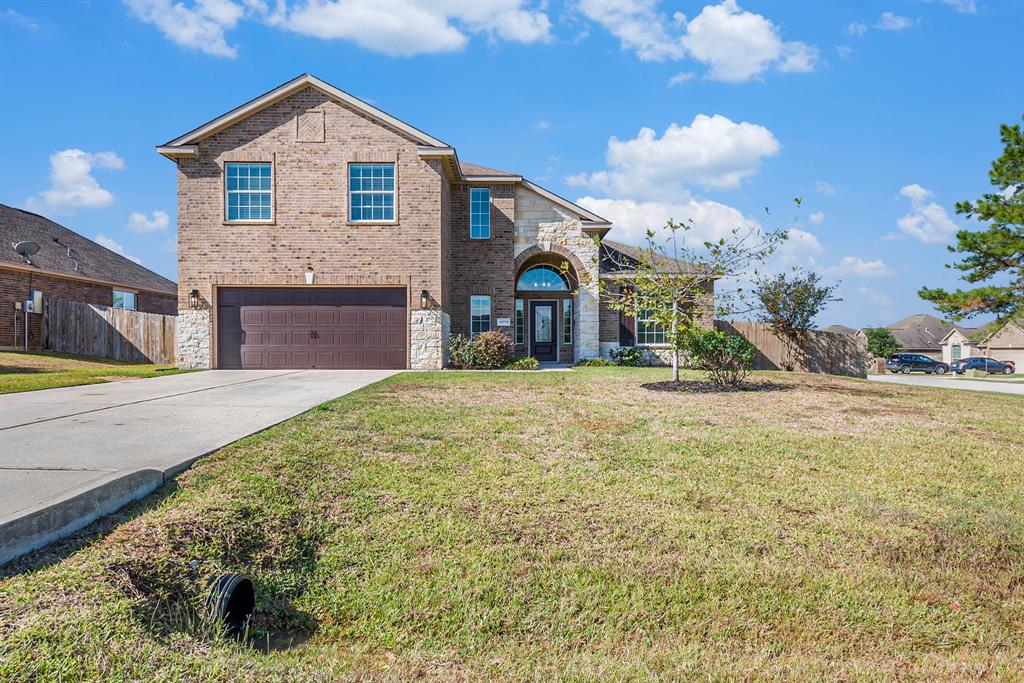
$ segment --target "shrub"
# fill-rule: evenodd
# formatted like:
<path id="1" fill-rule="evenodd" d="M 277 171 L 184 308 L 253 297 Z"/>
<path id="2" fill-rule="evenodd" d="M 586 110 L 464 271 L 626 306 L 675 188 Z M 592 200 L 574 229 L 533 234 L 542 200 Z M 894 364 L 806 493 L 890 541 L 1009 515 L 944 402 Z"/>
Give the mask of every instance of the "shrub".
<path id="1" fill-rule="evenodd" d="M 596 358 L 585 359 L 581 360 L 575 364 L 578 367 L 603 367 L 614 366 L 615 363 L 603 357 L 594 357 Z"/>
<path id="2" fill-rule="evenodd" d="M 474 367 L 474 353 L 473 346 L 469 338 L 461 334 L 455 334 L 450 337 L 449 344 L 449 363 L 452 368 L 459 369 L 466 369 Z"/>
<path id="3" fill-rule="evenodd" d="M 696 367 L 706 373 L 711 381 L 723 386 L 736 386 L 749 374 L 757 349 L 745 338 L 739 335 L 730 334 L 714 329 L 709 329 L 693 326 L 684 331 L 684 341 L 686 350 Z"/>
<path id="4" fill-rule="evenodd" d="M 472 341 L 472 367 L 483 369 L 498 369 L 504 367 L 511 357 L 514 345 L 510 337 L 502 332 L 496 331 L 489 331 L 476 335 Z"/>
<path id="5" fill-rule="evenodd" d="M 533 357 L 525 357 L 520 359 L 512 360 L 505 365 L 505 369 L 514 370 L 537 370 L 539 367 L 539 363 L 537 359 Z"/>
<path id="6" fill-rule="evenodd" d="M 610 355 L 612 359 L 616 364 L 621 366 L 638 367 L 646 365 L 646 360 L 645 355 L 642 349 L 635 347 L 619 347 L 611 350 Z"/>

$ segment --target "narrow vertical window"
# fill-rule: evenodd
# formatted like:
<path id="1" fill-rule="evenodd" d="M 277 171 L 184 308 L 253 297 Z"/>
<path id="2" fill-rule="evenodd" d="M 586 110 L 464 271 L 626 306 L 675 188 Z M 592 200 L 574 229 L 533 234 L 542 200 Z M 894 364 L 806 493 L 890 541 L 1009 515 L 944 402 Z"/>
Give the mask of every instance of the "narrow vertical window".
<path id="1" fill-rule="evenodd" d="M 270 163 L 226 163 L 225 167 L 226 179 L 226 220 L 231 221 L 272 221 L 272 168 Z"/>
<path id="2" fill-rule="evenodd" d="M 349 167 L 349 220 L 355 222 L 395 221 L 395 163 L 351 163 Z"/>
<path id="3" fill-rule="evenodd" d="M 490 188 L 470 188 L 470 237 L 473 239 L 490 239 Z"/>
<path id="4" fill-rule="evenodd" d="M 564 299 L 562 308 L 563 320 L 562 328 L 563 332 L 563 344 L 573 344 L 573 331 L 572 326 L 573 322 L 572 299 Z"/>
<path id="5" fill-rule="evenodd" d="M 525 316 L 524 299 L 515 299 L 515 338 L 516 344 L 525 344 Z"/>
<path id="6" fill-rule="evenodd" d="M 471 311 L 470 336 L 472 337 L 480 333 L 489 331 L 491 327 L 490 323 L 491 319 L 491 298 L 488 296 L 479 296 L 475 295 L 471 297 Z"/>

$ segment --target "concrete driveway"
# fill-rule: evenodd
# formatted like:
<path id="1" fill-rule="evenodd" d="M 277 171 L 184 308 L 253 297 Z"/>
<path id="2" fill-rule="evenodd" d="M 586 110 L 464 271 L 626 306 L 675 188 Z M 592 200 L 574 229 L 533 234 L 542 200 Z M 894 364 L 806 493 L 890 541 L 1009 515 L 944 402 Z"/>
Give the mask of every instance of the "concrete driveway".
<path id="1" fill-rule="evenodd" d="M 395 374 L 394 370 L 296 370 L 240 371 L 223 370 L 191 373 L 149 379 L 46 390 L 0 396 L 0 540 L 0 564 L 68 534 L 150 492 L 203 455 L 287 419 L 314 406 Z"/>
<path id="2" fill-rule="evenodd" d="M 869 375 L 867 379 L 874 381 L 909 385 L 975 391 L 981 391 L 1020 395 L 1024 396 L 1024 383 L 1018 383 L 1011 380 L 989 379 L 974 380 L 970 379 L 956 379 L 946 376 L 941 376 L 917 374 L 903 375 L 888 374 L 884 375 Z"/>

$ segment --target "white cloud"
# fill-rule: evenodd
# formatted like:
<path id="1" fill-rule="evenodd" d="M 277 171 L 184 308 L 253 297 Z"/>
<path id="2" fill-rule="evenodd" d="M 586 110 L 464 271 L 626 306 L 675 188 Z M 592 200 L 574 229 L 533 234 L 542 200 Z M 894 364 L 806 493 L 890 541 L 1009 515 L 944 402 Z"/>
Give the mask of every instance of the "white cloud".
<path id="1" fill-rule="evenodd" d="M 646 199 L 679 198 L 682 183 L 695 183 L 707 188 L 734 188 L 758 170 L 762 159 L 777 154 L 781 145 L 767 128 L 747 122 L 736 123 L 722 115 L 709 116 L 698 114 L 689 126 L 670 125 L 660 139 L 652 128 L 642 128 L 635 139 L 622 141 L 614 136 L 609 140 L 606 159 L 609 170 L 575 175 L 567 179 L 571 185 L 587 187 L 615 197 Z"/>
<path id="2" fill-rule="evenodd" d="M 824 221 L 826 214 L 823 212 L 818 211 L 810 214 L 808 218 L 810 224 L 815 225 L 821 224 Z"/>
<path id="3" fill-rule="evenodd" d="M 30 17 L 21 14 L 11 8 L 7 8 L 1 15 L 0 13 L 0 18 L 20 26 L 31 31 L 35 31 L 39 29 L 40 25 L 38 21 Z"/>
<path id="4" fill-rule="evenodd" d="M 959 228 L 951 219 L 944 208 L 937 203 L 928 201 L 933 195 L 930 191 L 917 184 L 911 184 L 900 188 L 900 195 L 908 198 L 911 202 L 911 211 L 896 222 L 901 231 L 925 243 L 942 243 L 947 241 Z"/>
<path id="5" fill-rule="evenodd" d="M 579 9 L 587 18 L 600 24 L 619 40 L 623 50 L 634 50 L 641 61 L 663 61 L 667 59 L 682 59 L 686 52 L 683 46 L 681 37 L 670 32 L 669 20 L 657 12 L 655 0 L 580 0 Z M 675 18 L 677 22 L 684 17 L 678 13 Z"/>
<path id="6" fill-rule="evenodd" d="M 841 59 L 847 59 L 855 53 L 855 49 L 848 45 L 839 45 L 835 48 L 837 53 Z"/>
<path id="7" fill-rule="evenodd" d="M 696 74 L 692 72 L 681 72 L 669 78 L 668 84 L 670 87 L 682 84 L 694 78 Z"/>
<path id="8" fill-rule="evenodd" d="M 855 256 L 844 256 L 838 265 L 825 269 L 828 274 L 836 276 L 841 276 L 848 275 L 870 277 L 884 276 L 893 273 L 888 265 L 881 260 L 875 260 L 867 261 Z"/>
<path id="9" fill-rule="evenodd" d="M 960 13 L 970 14 L 974 14 L 977 12 L 976 1 L 974 0 L 938 0 L 940 3 L 951 7 Z"/>
<path id="10" fill-rule="evenodd" d="M 112 151 L 92 153 L 86 152 L 79 149 L 65 149 L 52 154 L 49 159 L 51 187 L 27 201 L 29 207 L 46 211 L 64 212 L 80 208 L 102 208 L 113 203 L 116 199 L 111 192 L 103 188 L 92 174 L 94 167 L 122 171 L 125 162 Z"/>
<path id="11" fill-rule="evenodd" d="M 836 193 L 836 188 L 830 183 L 818 179 L 815 183 L 815 190 L 820 193 L 827 196 L 834 196 Z"/>
<path id="12" fill-rule="evenodd" d="M 717 5 L 706 5 L 691 22 L 678 11 L 670 18 L 659 12 L 655 0 L 582 0 L 579 6 L 584 16 L 600 24 L 619 40 L 622 49 L 635 51 L 641 61 L 678 60 L 689 57 L 710 67 L 709 78 L 729 82 L 744 82 L 774 68 L 784 72 L 806 72 L 815 69 L 819 55 L 818 48 L 799 41 L 786 42 L 781 39 L 778 28 L 762 15 L 742 10 L 734 0 L 725 0 Z"/>
<path id="13" fill-rule="evenodd" d="M 866 298 L 874 305 L 884 309 L 890 307 L 892 303 L 891 299 L 886 295 L 871 288 L 862 286 L 857 289 L 857 293 Z"/>
<path id="14" fill-rule="evenodd" d="M 137 257 L 126 254 L 123 247 L 113 239 L 106 236 L 99 232 L 95 237 L 93 241 L 108 249 L 117 253 L 132 261 L 141 265 L 142 261 Z"/>
<path id="15" fill-rule="evenodd" d="M 849 24 L 846 28 L 847 33 L 860 36 L 864 35 L 868 30 L 867 26 L 864 22 L 857 21 Z"/>
<path id="16" fill-rule="evenodd" d="M 735 0 L 725 0 L 719 5 L 707 5 L 688 25 L 682 42 L 692 57 L 710 66 L 710 78 L 728 82 L 742 82 L 759 75 L 774 66 L 781 71 L 796 72 L 812 71 L 818 59 L 818 49 L 800 41 L 782 42 L 776 25 L 761 15 L 741 10 Z"/>
<path id="17" fill-rule="evenodd" d="M 596 213 L 612 222 L 613 227 L 609 235 L 610 239 L 642 247 L 646 242 L 646 234 L 649 229 L 657 233 L 670 218 L 678 223 L 693 222 L 694 228 L 687 233 L 688 245 L 694 248 L 707 240 L 716 240 L 728 237 L 734 229 L 753 227 L 758 223 L 746 217 L 737 209 L 714 201 L 689 199 L 685 201 L 658 201 L 640 202 L 630 199 L 595 198 L 590 196 L 585 196 L 575 201 L 579 205 Z"/>
<path id="18" fill-rule="evenodd" d="M 551 39 L 551 23 L 546 12 L 525 8 L 523 0 L 492 0 L 485 2 L 418 0 L 392 0 L 386 3 L 373 0 L 305 0 L 290 4 L 285 0 L 269 3 L 262 0 L 246 0 L 241 4 L 232 0 L 195 0 L 190 7 L 183 2 L 172 4 L 172 0 L 124 0 L 132 14 L 141 20 L 155 25 L 168 38 L 179 45 L 217 56 L 231 58 L 237 57 L 237 47 L 228 43 L 225 33 L 244 19 L 259 21 L 270 26 L 317 38 L 347 40 L 367 49 L 396 57 L 459 51 L 469 42 L 469 34 L 486 33 L 490 38 L 523 43 L 543 42 Z"/>
<path id="19" fill-rule="evenodd" d="M 875 25 L 876 28 L 887 31 L 903 31 L 913 26 L 913 21 L 907 17 L 901 16 L 891 12 L 883 12 L 880 17 L 879 21 Z"/>
<path id="20" fill-rule="evenodd" d="M 152 218 L 148 218 L 143 212 L 131 212 L 127 225 L 127 229 L 132 232 L 142 234 L 157 231 L 165 230 L 169 224 L 169 216 L 165 211 L 156 210 L 151 213 Z"/>

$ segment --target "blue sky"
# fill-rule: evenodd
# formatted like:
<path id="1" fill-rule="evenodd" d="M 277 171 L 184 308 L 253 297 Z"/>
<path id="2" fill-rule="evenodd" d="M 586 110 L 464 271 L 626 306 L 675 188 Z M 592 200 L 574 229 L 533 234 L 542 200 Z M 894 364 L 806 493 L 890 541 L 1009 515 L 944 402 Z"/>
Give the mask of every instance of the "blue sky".
<path id="1" fill-rule="evenodd" d="M 970 225 L 953 212 L 953 203 L 986 192 L 989 164 L 1000 152 L 997 127 L 1024 114 L 1024 71 L 1020 67 L 1020 34 L 1024 21 L 1021 3 L 976 1 L 816 3 L 726 2 L 456 2 L 332 0 L 234 0 L 22 3 L 0 1 L 0 202 L 42 213 L 175 279 L 176 186 L 173 163 L 156 155 L 154 147 L 304 72 L 311 72 L 457 147 L 461 159 L 515 171 L 616 221 L 613 238 L 637 243 L 645 226 L 692 217 L 700 234 L 711 236 L 752 219 L 769 228 L 796 223 L 797 233 L 772 267 L 807 266 L 840 281 L 843 299 L 819 318 L 820 324 L 876 325 L 931 308 L 914 294 L 921 285 L 957 286 L 946 248 L 956 228 Z M 798 213 L 791 201 L 805 199 Z"/>

